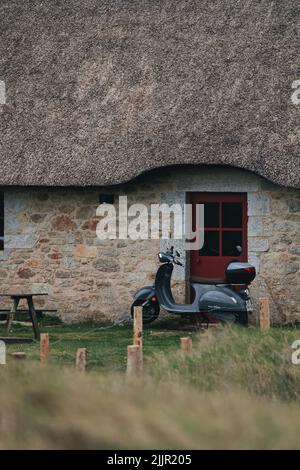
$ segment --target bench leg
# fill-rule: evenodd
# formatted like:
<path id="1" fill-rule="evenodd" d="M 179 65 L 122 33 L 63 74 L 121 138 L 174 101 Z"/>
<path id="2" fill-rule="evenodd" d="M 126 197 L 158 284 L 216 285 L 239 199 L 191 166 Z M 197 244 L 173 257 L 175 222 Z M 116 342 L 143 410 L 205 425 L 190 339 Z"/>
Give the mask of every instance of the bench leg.
<path id="1" fill-rule="evenodd" d="M 38 340 L 40 340 L 40 334 L 39 327 L 37 319 L 36 313 L 33 302 L 32 298 L 28 298 L 27 300 L 28 304 L 29 312 L 33 327 L 35 339 Z"/>
<path id="2" fill-rule="evenodd" d="M 17 313 L 18 303 L 19 305 L 19 299 L 13 299 L 13 305 L 10 312 L 7 315 L 6 330 L 6 334 L 9 334 L 14 316 L 15 313 Z"/>

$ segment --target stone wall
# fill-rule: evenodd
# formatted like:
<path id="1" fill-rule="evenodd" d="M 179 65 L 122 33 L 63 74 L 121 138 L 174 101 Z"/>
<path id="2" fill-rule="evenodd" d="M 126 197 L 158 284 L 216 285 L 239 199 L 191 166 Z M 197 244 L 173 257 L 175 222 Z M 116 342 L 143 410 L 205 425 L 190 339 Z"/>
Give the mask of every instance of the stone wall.
<path id="1" fill-rule="evenodd" d="M 142 285 L 152 284 L 157 266 L 157 255 L 160 245 L 159 240 L 98 240 L 95 230 L 99 219 L 95 214 L 99 203 L 99 194 L 104 192 L 116 195 L 128 195 L 128 204 L 144 202 L 148 205 L 168 201 L 183 202 L 187 191 L 227 191 L 248 192 L 248 215 L 249 261 L 256 265 L 258 276 L 251 289 L 255 302 L 261 294 L 270 296 L 273 320 L 280 321 L 300 319 L 300 308 L 299 265 L 300 260 L 299 225 L 300 204 L 299 192 L 278 187 L 251 173 L 233 169 L 190 169 L 176 168 L 146 175 L 126 185 L 102 189 L 5 189 L 5 249 L 0 258 L 0 272 L 1 292 L 26 291 L 49 292 L 49 298 L 39 300 L 40 304 L 46 303 L 48 308 L 57 308 L 62 320 L 69 321 L 88 319 L 118 319 L 128 315 L 133 293 Z M 178 269 L 174 274 L 174 285 L 177 296 L 183 300 L 185 282 L 188 277 L 188 257 L 184 257 L 187 269 Z M 161 241 L 162 248 L 171 242 Z M 181 248 L 180 240 L 176 240 L 176 247 Z"/>
<path id="2" fill-rule="evenodd" d="M 116 319 L 128 314 L 132 299 L 132 294 L 142 285 L 152 283 L 160 244 L 147 240 L 99 240 L 96 235 L 96 226 L 99 220 L 96 216 L 96 209 L 99 204 L 100 189 L 74 190 L 30 190 L 5 190 L 5 247 L 0 264 L 1 292 L 23 291 L 48 292 L 50 297 L 38 299 L 40 305 L 45 302 L 48 308 L 57 308 L 63 320 L 68 321 L 87 319 Z M 136 202 L 136 195 L 146 203 L 156 202 L 158 197 L 150 186 L 143 189 L 139 184 L 135 187 L 128 186 L 129 202 Z M 113 189 L 113 194 L 121 193 L 120 189 Z"/>

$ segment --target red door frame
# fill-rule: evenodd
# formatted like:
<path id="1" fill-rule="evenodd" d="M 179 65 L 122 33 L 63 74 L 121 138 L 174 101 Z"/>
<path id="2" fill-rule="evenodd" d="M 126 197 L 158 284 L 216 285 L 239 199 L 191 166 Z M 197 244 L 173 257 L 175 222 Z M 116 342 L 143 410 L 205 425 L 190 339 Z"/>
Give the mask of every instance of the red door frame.
<path id="1" fill-rule="evenodd" d="M 190 251 L 190 276 L 191 280 L 201 282 L 211 283 L 224 281 L 225 277 L 225 270 L 228 263 L 233 259 L 240 261 L 246 262 L 248 257 L 247 228 L 248 217 L 247 212 L 247 193 L 190 193 L 189 201 L 193 206 L 193 230 L 195 230 L 195 208 L 197 203 L 199 204 L 207 202 L 219 202 L 219 227 L 213 228 L 205 228 L 206 231 L 219 231 L 219 253 L 222 253 L 222 232 L 231 231 L 242 231 L 243 247 L 243 253 L 239 256 L 201 256 L 198 251 Z M 222 228 L 222 202 L 242 202 L 242 228 Z"/>

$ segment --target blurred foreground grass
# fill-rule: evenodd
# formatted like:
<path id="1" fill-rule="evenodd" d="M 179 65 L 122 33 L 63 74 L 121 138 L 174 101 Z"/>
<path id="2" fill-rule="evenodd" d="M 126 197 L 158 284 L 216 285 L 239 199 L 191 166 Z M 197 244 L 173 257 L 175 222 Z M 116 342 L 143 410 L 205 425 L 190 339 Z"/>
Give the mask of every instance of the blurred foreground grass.
<path id="1" fill-rule="evenodd" d="M 145 374 L 142 380 L 132 385 L 125 384 L 125 365 L 126 347 L 131 341 L 131 327 L 116 327 L 91 331 L 85 325 L 50 327 L 51 363 L 43 368 L 38 364 L 38 345 L 22 345 L 22 350 L 27 350 L 28 360 L 18 363 L 9 359 L 7 366 L 0 366 L 0 400 L 0 448 L 120 448 L 133 449 L 150 448 L 159 449 L 176 448 L 243 449 L 300 448 L 300 368 L 291 364 L 292 342 L 300 337 L 300 330 L 276 328 L 263 332 L 254 327 L 240 328 L 217 327 L 204 332 L 193 332 L 193 354 L 184 358 L 178 351 L 179 337 L 188 333 L 182 325 L 166 326 L 159 325 L 145 328 L 144 342 L 145 350 Z M 80 346 L 88 348 L 90 373 L 83 375 L 73 369 L 75 348 Z M 16 346 L 9 346 L 8 351 L 15 350 Z M 24 334 L 21 328 L 18 334 Z"/>

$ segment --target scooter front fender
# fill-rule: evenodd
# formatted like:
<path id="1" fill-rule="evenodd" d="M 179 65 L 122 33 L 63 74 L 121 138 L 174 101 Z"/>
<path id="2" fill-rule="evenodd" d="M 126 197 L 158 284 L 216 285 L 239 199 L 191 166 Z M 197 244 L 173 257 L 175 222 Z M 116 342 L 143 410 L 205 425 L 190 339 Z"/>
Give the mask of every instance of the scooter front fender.
<path id="1" fill-rule="evenodd" d="M 145 300 L 151 295 L 155 296 L 155 287 L 153 286 L 144 286 L 135 293 L 133 297 L 135 301 L 136 300 Z"/>

